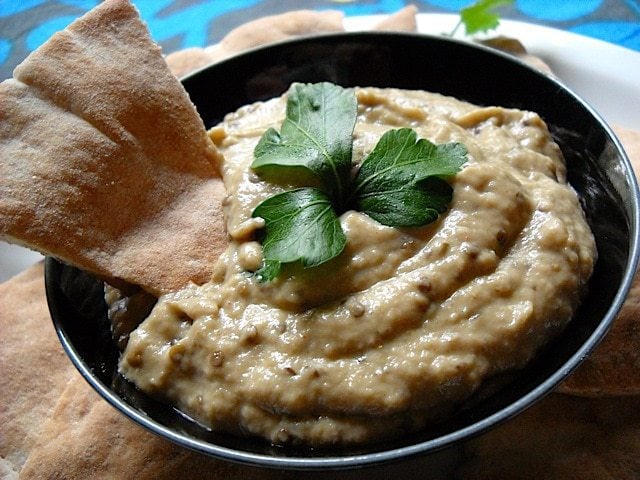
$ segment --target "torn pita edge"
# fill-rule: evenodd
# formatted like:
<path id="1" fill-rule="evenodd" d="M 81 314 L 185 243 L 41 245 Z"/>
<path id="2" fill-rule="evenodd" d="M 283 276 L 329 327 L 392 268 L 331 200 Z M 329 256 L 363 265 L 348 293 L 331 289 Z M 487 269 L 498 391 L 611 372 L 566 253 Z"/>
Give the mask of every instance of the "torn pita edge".
<path id="1" fill-rule="evenodd" d="M 170 72 L 158 46 L 151 38 L 135 7 L 127 0 L 107 0 L 78 19 L 31 54 L 15 69 L 14 78 L 1 83 L 0 94 L 4 95 L 5 112 L 0 114 L 0 134 L 6 146 L 0 164 L 5 180 L 1 181 L 0 236 L 10 242 L 31 248 L 92 273 L 117 285 L 122 281 L 136 284 L 157 295 L 178 289 L 190 282 L 203 283 L 209 279 L 215 262 L 228 243 L 224 225 L 221 202 L 226 193 L 219 172 L 221 157 L 208 136 L 203 123 L 183 86 Z M 154 177 L 153 167 L 163 168 L 159 179 L 147 183 L 151 193 L 139 195 L 150 210 L 137 219 L 134 209 L 142 208 L 135 198 L 121 203 L 110 212 L 110 195 L 104 183 L 123 180 L 116 175 L 99 178 L 104 167 L 110 173 L 137 161 L 143 169 L 131 171 L 132 176 Z M 84 223 L 91 215 L 78 216 L 78 223 L 73 224 L 76 213 L 89 207 L 71 198 L 81 190 L 74 182 L 35 181 L 57 176 L 54 166 L 97 178 L 86 192 L 87 205 L 95 207 L 93 224 Z M 182 208 L 186 217 L 194 218 L 188 208 L 192 199 L 206 206 L 203 223 L 180 221 L 180 215 L 165 211 L 160 207 Z M 60 165 L 51 162 L 36 172 L 27 169 L 42 160 L 32 153 L 40 145 L 46 145 L 45 155 L 65 157 Z M 57 133 L 57 115 L 67 116 L 67 137 L 53 142 L 39 137 Z M 82 161 L 99 155 L 119 165 L 94 164 L 88 167 Z M 150 124 L 135 131 L 136 112 L 130 105 L 139 106 L 140 116 Z M 152 224 L 159 219 L 175 230 L 176 235 L 167 234 Z M 166 128 L 154 135 L 154 131 L 164 116 L 165 125 L 175 121 L 175 133 Z M 143 238 L 148 233 L 160 235 L 158 239 L 168 240 L 165 253 L 153 238 Z M 146 243 L 163 259 L 140 256 Z M 67 159 L 89 145 L 84 157 Z M 119 85 L 131 91 L 121 95 L 115 90 Z M 101 103 L 91 101 L 101 93 L 106 93 Z M 159 193 L 159 207 L 154 207 L 154 193 Z M 154 88 L 149 88 L 148 77 L 155 78 Z M 107 223 L 111 217 L 115 225 L 110 232 Z M 64 144 L 69 138 L 79 144 L 70 146 Z M 185 234 L 191 227 L 197 239 Z M 148 139 L 141 139 L 141 133 L 151 132 Z M 143 162 L 159 159 L 158 166 Z M 34 130 L 43 125 L 49 127 L 43 132 Z M 89 239 L 92 227 L 97 238 Z M 127 254 L 127 248 L 135 250 L 135 255 Z M 32 178 L 22 178 L 27 170 Z M 175 183 L 175 191 L 165 183 Z M 208 195 L 206 201 L 196 195 Z"/>

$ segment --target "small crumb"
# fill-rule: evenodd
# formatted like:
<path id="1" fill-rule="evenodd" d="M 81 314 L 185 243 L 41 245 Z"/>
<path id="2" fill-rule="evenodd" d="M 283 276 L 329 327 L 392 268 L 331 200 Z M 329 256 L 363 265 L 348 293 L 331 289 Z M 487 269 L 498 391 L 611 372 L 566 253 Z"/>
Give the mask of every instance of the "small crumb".
<path id="1" fill-rule="evenodd" d="M 496 239 L 498 243 L 500 246 L 504 246 L 506 244 L 507 238 L 507 234 L 505 230 L 501 229 L 496 235 Z"/>
<path id="2" fill-rule="evenodd" d="M 261 245 L 258 242 L 253 241 L 247 242 L 241 245 L 238 250 L 238 262 L 241 267 L 242 268 L 247 271 L 256 271 L 261 266 L 263 259 L 263 253 Z"/>
<path id="3" fill-rule="evenodd" d="M 290 434 L 286 428 L 282 428 L 277 431 L 277 432 L 275 436 L 275 441 L 278 443 L 283 444 L 288 442 L 290 438 Z"/>
<path id="4" fill-rule="evenodd" d="M 179 363 L 182 361 L 184 354 L 186 350 L 183 344 L 176 344 L 171 347 L 170 348 L 168 353 L 170 360 L 174 363 Z"/>
<path id="5" fill-rule="evenodd" d="M 252 183 L 257 183 L 261 182 L 261 180 L 260 178 L 255 172 L 251 171 L 248 175 L 248 180 Z"/>
<path id="6" fill-rule="evenodd" d="M 365 306 L 359 301 L 352 298 L 347 302 L 346 307 L 350 314 L 354 317 L 362 317 L 366 311 Z"/>
<path id="7" fill-rule="evenodd" d="M 433 284 L 431 280 L 427 277 L 423 277 L 418 281 L 417 286 L 418 289 L 422 294 L 427 295 L 432 292 L 433 288 Z"/>
<path id="8" fill-rule="evenodd" d="M 256 342 L 259 336 L 258 328 L 254 325 L 250 325 L 245 331 L 245 333 L 243 339 L 242 338 L 243 343 L 248 344 L 252 344 Z"/>
<path id="9" fill-rule="evenodd" d="M 224 358 L 224 353 L 221 351 L 215 351 L 209 354 L 209 362 L 211 366 L 216 368 L 220 367 L 224 364 L 225 356 Z"/>
<path id="10" fill-rule="evenodd" d="M 137 350 L 133 352 L 126 356 L 126 360 L 128 364 L 132 367 L 137 368 L 141 367 L 143 363 L 143 355 L 141 351 Z"/>
<path id="11" fill-rule="evenodd" d="M 264 228 L 265 224 L 265 220 L 259 217 L 254 218 L 250 218 L 242 222 L 229 231 L 229 235 L 236 241 L 241 241 L 246 240 L 251 238 L 255 231 Z"/>
<path id="12" fill-rule="evenodd" d="M 213 143 L 219 146 L 223 143 L 224 139 L 228 136 L 224 127 L 225 126 L 217 126 L 212 128 L 208 132 L 209 136 Z"/>

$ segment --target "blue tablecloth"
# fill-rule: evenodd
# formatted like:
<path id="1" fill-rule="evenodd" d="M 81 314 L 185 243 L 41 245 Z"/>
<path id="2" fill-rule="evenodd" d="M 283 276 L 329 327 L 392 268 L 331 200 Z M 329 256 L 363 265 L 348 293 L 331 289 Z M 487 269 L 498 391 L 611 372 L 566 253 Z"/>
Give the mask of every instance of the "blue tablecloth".
<path id="1" fill-rule="evenodd" d="M 304 1 L 288 0 L 133 0 L 148 24 L 155 40 L 162 44 L 165 53 L 191 46 L 205 46 L 217 42 L 231 29 L 247 21 L 266 15 L 297 9 L 339 9 L 350 15 L 362 15 L 390 13 L 412 3 L 422 12 L 453 13 L 468 5 L 472 0 L 311 0 Z M 640 52 L 640 0 L 516 0 L 513 4 L 500 9 L 504 18 L 542 24 L 602 39 Z M 0 79 L 9 77 L 14 67 L 31 51 L 39 46 L 56 31 L 62 29 L 78 16 L 98 4 L 100 0 L 0 0 Z"/>

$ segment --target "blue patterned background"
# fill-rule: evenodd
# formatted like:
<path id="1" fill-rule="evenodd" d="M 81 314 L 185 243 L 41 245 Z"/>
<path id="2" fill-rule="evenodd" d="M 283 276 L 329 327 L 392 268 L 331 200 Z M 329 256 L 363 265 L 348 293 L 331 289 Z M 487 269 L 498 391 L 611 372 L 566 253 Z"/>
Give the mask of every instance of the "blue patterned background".
<path id="1" fill-rule="evenodd" d="M 318 9 L 339 9 L 350 15 L 364 15 L 393 12 L 412 2 L 422 12 L 453 13 L 468 5 L 473 0 L 327 0 L 323 1 L 275 0 L 133 0 L 147 23 L 155 40 L 162 44 L 165 53 L 191 46 L 204 46 L 217 42 L 231 29 L 249 20 L 263 16 L 301 8 Z M 546 25 L 605 40 L 640 52 L 640 0 L 518 0 L 501 10 L 503 17 Z M 97 0 L 0 0 L 0 79 L 9 77 L 14 67 L 31 51 L 39 46 L 56 31 L 62 29 L 77 17 L 100 2 Z"/>

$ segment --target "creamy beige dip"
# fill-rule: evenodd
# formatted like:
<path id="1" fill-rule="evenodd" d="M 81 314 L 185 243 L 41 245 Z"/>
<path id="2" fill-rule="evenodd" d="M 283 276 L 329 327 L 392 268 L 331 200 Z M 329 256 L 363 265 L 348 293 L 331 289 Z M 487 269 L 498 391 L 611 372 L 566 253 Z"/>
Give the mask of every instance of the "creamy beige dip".
<path id="1" fill-rule="evenodd" d="M 574 191 L 567 185 L 563 158 L 542 120 L 534 113 L 495 107 L 482 108 L 447 97 L 425 92 L 358 88 L 359 116 L 354 135 L 354 161 L 358 164 L 387 129 L 409 126 L 434 143 L 463 142 L 469 150 L 469 163 L 452 181 L 454 192 L 450 209 L 435 223 L 422 228 L 400 229 L 382 226 L 361 213 L 350 211 L 340 217 L 348 242 L 341 256 L 316 269 L 288 268 L 283 278 L 260 284 L 248 272 L 261 266 L 261 248 L 254 235 L 262 224 L 250 214 L 259 202 L 284 188 L 260 180 L 250 169 L 255 145 L 268 126 L 279 129 L 284 117 L 284 98 L 242 107 L 209 133 L 225 157 L 224 180 L 229 195 L 225 205 L 231 245 L 218 264 L 212 281 L 161 297 L 150 315 L 131 335 L 120 362 L 120 371 L 141 389 L 166 398 L 191 417 L 211 427 L 262 436 L 276 443 L 299 441 L 315 444 L 361 442 L 415 429 L 457 407 L 493 375 L 524 366 L 544 343 L 566 325 L 576 308 L 595 262 L 595 243 Z"/>

